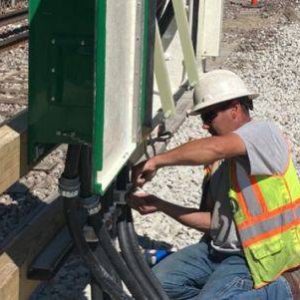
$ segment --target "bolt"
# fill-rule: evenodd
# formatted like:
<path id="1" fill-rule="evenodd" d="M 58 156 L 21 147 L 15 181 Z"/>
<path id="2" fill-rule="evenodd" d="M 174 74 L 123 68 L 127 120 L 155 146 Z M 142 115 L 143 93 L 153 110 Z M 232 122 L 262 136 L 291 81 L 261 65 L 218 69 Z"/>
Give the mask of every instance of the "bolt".
<path id="1" fill-rule="evenodd" d="M 53 95 L 51 98 L 51 101 L 55 101 L 55 97 Z"/>
<path id="2" fill-rule="evenodd" d="M 55 68 L 52 68 L 51 71 L 53 73 L 55 73 Z"/>
<path id="3" fill-rule="evenodd" d="M 82 47 L 83 46 L 85 45 L 85 41 L 83 39 L 81 42 Z"/>
<path id="4" fill-rule="evenodd" d="M 57 42 L 56 41 L 55 39 L 52 39 L 51 42 L 53 45 Z"/>

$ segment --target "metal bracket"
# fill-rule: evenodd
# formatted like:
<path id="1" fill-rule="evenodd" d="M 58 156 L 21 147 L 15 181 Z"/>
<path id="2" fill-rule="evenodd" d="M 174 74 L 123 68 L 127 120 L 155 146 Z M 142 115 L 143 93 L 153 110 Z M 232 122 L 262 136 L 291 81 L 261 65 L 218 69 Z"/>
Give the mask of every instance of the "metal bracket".
<path id="1" fill-rule="evenodd" d="M 101 209 L 101 204 L 98 197 L 95 195 L 92 196 L 87 198 L 82 198 L 81 201 L 82 206 L 85 208 L 90 216 L 98 213 Z"/>

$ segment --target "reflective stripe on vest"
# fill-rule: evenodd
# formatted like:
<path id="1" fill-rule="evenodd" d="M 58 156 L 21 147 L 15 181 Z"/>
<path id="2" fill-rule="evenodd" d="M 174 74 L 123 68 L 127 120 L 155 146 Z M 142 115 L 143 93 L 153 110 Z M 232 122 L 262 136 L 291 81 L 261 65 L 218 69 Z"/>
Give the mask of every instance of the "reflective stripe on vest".
<path id="1" fill-rule="evenodd" d="M 254 282 L 256 288 L 260 287 L 273 280 L 285 271 L 300 265 L 300 185 L 295 168 L 291 159 L 289 159 L 289 164 L 287 169 L 284 174 L 278 174 L 270 176 L 249 176 L 240 164 L 232 160 L 230 166 L 230 176 L 231 188 L 229 193 L 230 197 L 237 205 L 232 206 L 237 208 L 233 213 L 244 251 Z"/>
<path id="2" fill-rule="evenodd" d="M 239 200 L 241 207 L 246 217 L 261 215 L 265 211 L 264 206 L 262 207 L 260 199 L 258 202 L 257 193 L 261 194 L 260 191 L 258 193 L 256 187 L 254 190 L 252 182 L 255 180 L 249 177 L 239 164 L 234 164 L 231 168 L 233 172 L 234 183 L 237 187 Z"/>
<path id="3" fill-rule="evenodd" d="M 244 229 L 239 229 L 239 233 L 243 242 L 243 247 L 248 247 L 252 244 L 265 238 L 266 237 L 270 237 L 274 235 L 278 234 L 279 231 L 283 231 L 287 230 L 292 226 L 300 224 L 300 203 L 296 203 L 298 204 L 294 206 L 290 206 L 288 210 L 283 212 L 279 214 L 261 221 L 259 223 L 253 224 Z M 295 208 L 296 210 L 292 212 L 291 208 Z"/>

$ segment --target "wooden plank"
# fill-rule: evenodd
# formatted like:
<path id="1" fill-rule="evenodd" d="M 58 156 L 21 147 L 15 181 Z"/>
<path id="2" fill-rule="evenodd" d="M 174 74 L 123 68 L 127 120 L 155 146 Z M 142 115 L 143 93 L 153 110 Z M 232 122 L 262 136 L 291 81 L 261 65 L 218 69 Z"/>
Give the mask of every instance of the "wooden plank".
<path id="1" fill-rule="evenodd" d="M 9 300 L 18 299 L 19 283 L 19 275 L 18 268 L 11 259 L 5 252 L 0 258 L 0 299 L 7 300 Z"/>
<path id="2" fill-rule="evenodd" d="M 58 230 L 62 228 L 65 224 L 65 219 L 63 213 L 63 199 L 56 194 L 49 198 L 46 202 L 41 204 L 39 212 L 28 222 L 28 217 L 26 220 L 18 229 L 19 232 L 0 246 L 0 300 L 23 300 L 28 299 L 40 282 L 35 280 L 31 280 L 27 279 L 27 271 L 28 267 L 34 259 L 40 252 L 56 234 Z"/>
<path id="3" fill-rule="evenodd" d="M 21 177 L 27 173 L 29 169 L 27 162 L 27 111 L 24 111 L 19 114 L 13 119 L 0 127 L 0 193 L 2 193 L 6 190 Z"/>

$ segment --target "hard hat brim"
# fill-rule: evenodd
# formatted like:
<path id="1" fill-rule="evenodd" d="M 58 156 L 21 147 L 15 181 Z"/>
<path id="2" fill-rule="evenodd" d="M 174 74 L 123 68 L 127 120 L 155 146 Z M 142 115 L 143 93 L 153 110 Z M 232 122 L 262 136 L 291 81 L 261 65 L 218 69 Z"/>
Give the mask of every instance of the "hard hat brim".
<path id="1" fill-rule="evenodd" d="M 196 115 L 201 114 L 202 111 L 207 108 L 218 104 L 233 100 L 238 98 L 235 98 L 237 97 L 228 99 L 221 100 L 219 99 L 215 101 L 209 102 L 203 102 L 196 105 L 194 107 L 188 114 L 188 115 L 192 116 Z M 246 96 L 251 100 L 252 100 L 258 97 L 260 95 L 257 93 L 249 93 L 251 94 L 240 95 L 239 98 L 246 97 Z"/>

